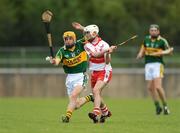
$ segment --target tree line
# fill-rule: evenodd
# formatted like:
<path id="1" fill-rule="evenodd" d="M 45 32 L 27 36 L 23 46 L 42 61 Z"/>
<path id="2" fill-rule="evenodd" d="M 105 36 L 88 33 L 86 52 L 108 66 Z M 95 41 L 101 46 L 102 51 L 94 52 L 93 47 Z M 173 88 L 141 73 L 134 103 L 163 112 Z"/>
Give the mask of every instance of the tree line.
<path id="1" fill-rule="evenodd" d="M 144 35 L 148 33 L 148 28 L 150 24 L 155 23 L 160 25 L 161 33 L 163 36 L 169 40 L 170 44 L 174 45 L 178 45 L 180 42 L 179 38 L 180 32 L 180 24 L 179 26 L 180 18 L 177 13 L 180 13 L 180 0 L 87 0 L 89 1 L 83 0 L 1 0 L 0 3 L 0 46 L 47 46 L 47 41 L 43 23 L 41 21 L 41 15 L 43 11 L 47 9 L 51 10 L 54 14 L 53 19 L 51 24 L 51 28 L 53 39 L 54 45 L 63 45 L 62 35 L 64 31 L 69 30 L 74 30 L 78 36 L 78 39 L 82 37 L 80 31 L 76 31 L 72 28 L 71 24 L 73 21 L 77 21 L 84 25 L 92 24 L 97 24 L 100 29 L 100 36 L 105 40 L 111 44 L 120 42 L 132 35 L 137 34 L 140 36 L 139 40 L 143 39 Z"/>

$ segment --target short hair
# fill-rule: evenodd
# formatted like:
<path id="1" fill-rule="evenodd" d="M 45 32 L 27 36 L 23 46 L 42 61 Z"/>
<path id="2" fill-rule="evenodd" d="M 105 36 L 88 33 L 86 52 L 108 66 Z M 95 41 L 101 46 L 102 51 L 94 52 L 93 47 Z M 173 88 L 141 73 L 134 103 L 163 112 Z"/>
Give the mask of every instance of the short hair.
<path id="1" fill-rule="evenodd" d="M 159 25 L 155 24 L 151 24 L 149 28 L 149 29 L 154 28 L 156 28 L 157 30 L 161 30 L 160 29 Z"/>

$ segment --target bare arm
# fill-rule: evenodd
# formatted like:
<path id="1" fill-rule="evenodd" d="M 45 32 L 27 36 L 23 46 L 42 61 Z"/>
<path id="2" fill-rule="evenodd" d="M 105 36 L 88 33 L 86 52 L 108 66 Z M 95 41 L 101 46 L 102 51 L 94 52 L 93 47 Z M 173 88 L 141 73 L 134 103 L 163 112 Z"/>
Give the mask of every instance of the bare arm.
<path id="1" fill-rule="evenodd" d="M 116 45 L 112 45 L 111 48 L 110 46 L 107 53 L 105 53 L 105 58 L 106 64 L 109 64 L 111 61 L 111 53 L 114 52 L 115 49 L 116 51 L 117 47 Z"/>
<path id="2" fill-rule="evenodd" d="M 84 29 L 84 25 L 83 27 L 80 23 L 76 22 L 73 22 L 72 25 L 75 29 L 83 31 Z"/>
<path id="3" fill-rule="evenodd" d="M 144 57 L 145 53 L 145 49 L 143 45 L 142 45 L 140 49 L 138 54 L 137 55 L 136 59 L 140 59 Z"/>
<path id="4" fill-rule="evenodd" d="M 105 60 L 106 64 L 109 64 L 111 61 L 111 54 L 109 53 L 105 53 Z"/>

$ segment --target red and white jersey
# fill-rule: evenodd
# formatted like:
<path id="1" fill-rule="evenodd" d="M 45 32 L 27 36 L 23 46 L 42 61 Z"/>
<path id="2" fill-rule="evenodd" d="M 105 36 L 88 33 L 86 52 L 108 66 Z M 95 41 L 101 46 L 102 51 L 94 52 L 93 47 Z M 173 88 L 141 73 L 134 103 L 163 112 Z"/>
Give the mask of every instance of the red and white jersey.
<path id="1" fill-rule="evenodd" d="M 105 59 L 105 54 L 100 57 L 93 57 L 91 53 L 100 52 L 104 51 L 109 49 L 109 44 L 104 41 L 103 41 L 99 36 L 98 41 L 94 42 L 94 41 L 90 43 L 91 42 L 86 43 L 84 47 L 86 51 L 89 56 L 89 69 L 92 71 L 110 70 L 112 70 L 111 64 L 109 63 L 110 64 L 106 64 Z"/>

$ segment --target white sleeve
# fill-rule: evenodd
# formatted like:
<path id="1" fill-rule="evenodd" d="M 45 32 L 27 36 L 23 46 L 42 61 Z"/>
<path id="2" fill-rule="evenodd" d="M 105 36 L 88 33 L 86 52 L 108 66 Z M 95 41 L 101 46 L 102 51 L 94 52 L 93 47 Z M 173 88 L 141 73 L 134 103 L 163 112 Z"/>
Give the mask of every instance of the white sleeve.
<path id="1" fill-rule="evenodd" d="M 90 55 L 92 53 L 93 49 L 91 48 L 89 43 L 88 43 L 84 45 L 84 48 L 88 55 Z"/>
<path id="2" fill-rule="evenodd" d="M 103 49 L 104 50 L 106 50 L 104 51 L 108 50 L 110 46 L 109 45 L 107 42 L 103 41 L 103 46 L 104 44 Z"/>
<path id="3" fill-rule="evenodd" d="M 90 49 L 88 47 L 84 46 L 84 48 L 87 54 L 89 55 L 90 53 Z"/>

